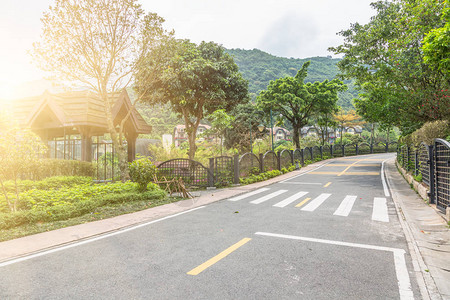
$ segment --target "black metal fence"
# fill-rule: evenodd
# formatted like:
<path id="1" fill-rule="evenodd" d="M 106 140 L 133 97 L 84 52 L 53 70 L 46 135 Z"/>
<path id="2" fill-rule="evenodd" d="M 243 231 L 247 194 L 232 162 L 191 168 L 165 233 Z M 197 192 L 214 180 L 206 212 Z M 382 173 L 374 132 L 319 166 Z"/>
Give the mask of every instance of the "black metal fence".
<path id="1" fill-rule="evenodd" d="M 329 145 L 323 146 L 307 147 L 303 149 L 287 150 L 283 150 L 277 153 L 270 151 L 256 155 L 250 152 L 232 157 L 228 156 L 222 156 L 209 159 L 209 166 L 205 166 L 199 162 L 187 159 L 173 159 L 162 163 L 158 165 L 158 177 L 167 179 L 178 178 L 182 178 L 185 184 L 192 186 L 204 187 L 221 186 L 239 183 L 239 178 L 243 178 L 252 175 L 256 175 L 266 171 L 286 169 L 292 166 L 298 168 L 305 165 L 309 161 L 317 161 L 326 158 L 365 154 L 373 153 L 374 147 L 366 143 L 358 145 L 336 146 Z M 384 144 L 378 149 L 383 149 L 387 152 L 395 147 L 388 147 L 392 144 Z"/>
<path id="2" fill-rule="evenodd" d="M 422 143 L 416 146 L 412 145 L 403 145 L 397 148 L 397 161 L 403 168 L 415 175 L 417 180 L 421 180 L 429 189 L 428 195 L 431 203 L 434 203 L 440 209 L 445 210 L 450 204 L 450 144 L 448 141 L 441 139 L 435 139 L 433 145 L 429 145 Z"/>

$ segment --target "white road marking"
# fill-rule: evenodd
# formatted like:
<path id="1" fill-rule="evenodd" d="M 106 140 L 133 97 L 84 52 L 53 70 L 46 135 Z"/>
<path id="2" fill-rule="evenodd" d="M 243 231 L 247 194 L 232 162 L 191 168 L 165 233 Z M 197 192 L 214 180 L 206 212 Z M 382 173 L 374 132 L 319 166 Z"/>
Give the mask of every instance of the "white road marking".
<path id="1" fill-rule="evenodd" d="M 275 237 L 288 239 L 305 241 L 326 244 L 366 249 L 382 251 L 388 251 L 393 253 L 394 258 L 394 262 L 400 297 L 401 300 L 410 300 L 414 299 L 413 291 L 412 290 L 409 276 L 404 256 L 405 250 L 397 248 L 386 247 L 373 245 L 353 243 L 312 238 L 288 235 L 279 234 L 262 232 L 256 232 L 255 235 Z"/>
<path id="2" fill-rule="evenodd" d="M 250 192 L 228 199 L 228 201 L 238 201 L 254 195 L 261 193 L 265 191 L 270 190 L 270 188 L 263 188 Z"/>
<path id="3" fill-rule="evenodd" d="M 303 185 L 321 185 L 324 183 L 316 183 L 300 182 L 278 182 L 281 183 L 288 184 Z"/>
<path id="4" fill-rule="evenodd" d="M 258 204 L 259 204 L 270 199 L 282 194 L 288 191 L 289 190 L 279 190 L 272 193 L 258 199 L 252 201 L 249 203 Z"/>
<path id="5" fill-rule="evenodd" d="M 331 162 L 328 162 L 313 169 L 305 172 L 301 174 L 295 176 L 279 182 L 280 183 L 286 183 L 286 182 L 298 177 L 305 175 L 309 173 L 325 166 L 326 165 L 330 164 L 333 161 L 329 161 Z"/>
<path id="6" fill-rule="evenodd" d="M 59 247 L 47 250 L 15 259 L 10 260 L 0 263 L 0 267 L 2 267 L 24 261 L 34 258 L 57 252 L 86 244 L 106 238 L 117 235 L 140 228 L 146 226 L 168 219 L 176 217 L 205 207 L 204 205 L 199 207 L 195 208 L 172 215 L 164 217 L 163 218 L 144 223 L 135 226 L 122 229 L 93 238 L 89 238 L 84 240 Z"/>
<path id="7" fill-rule="evenodd" d="M 390 195 L 388 187 L 386 183 L 386 181 L 384 171 L 384 163 L 389 159 L 387 159 L 383 161 L 381 167 L 381 177 L 384 193 L 386 197 L 389 197 Z"/>
<path id="8" fill-rule="evenodd" d="M 372 220 L 376 221 L 385 222 L 389 222 L 388 210 L 387 206 L 387 202 L 386 198 L 376 197 L 374 199 L 373 207 Z"/>
<path id="9" fill-rule="evenodd" d="M 272 206 L 279 207 L 284 207 L 295 201 L 299 199 L 305 195 L 309 193 L 301 191 L 291 196 L 286 199 L 275 204 Z"/>
<path id="10" fill-rule="evenodd" d="M 341 203 L 337 210 L 334 213 L 334 215 L 343 216 L 348 216 L 352 208 L 357 197 L 358 196 L 353 196 L 347 195 Z"/>
<path id="11" fill-rule="evenodd" d="M 310 202 L 304 207 L 300 210 L 307 211 L 313 211 L 321 205 L 331 194 L 323 193 L 317 197 Z"/>

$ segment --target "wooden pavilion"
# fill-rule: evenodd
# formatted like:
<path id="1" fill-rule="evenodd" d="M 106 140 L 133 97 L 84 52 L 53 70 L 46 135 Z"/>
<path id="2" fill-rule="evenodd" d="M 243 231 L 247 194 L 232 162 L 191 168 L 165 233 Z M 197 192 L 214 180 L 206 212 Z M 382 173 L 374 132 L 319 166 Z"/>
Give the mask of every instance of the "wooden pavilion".
<path id="1" fill-rule="evenodd" d="M 57 140 L 64 145 L 64 154 L 61 158 L 78 159 L 85 161 L 92 161 L 94 155 L 92 138 L 102 136 L 108 132 L 103 101 L 94 93 L 90 91 L 79 91 L 60 94 L 52 94 L 46 91 L 40 96 L 26 98 L 15 101 L 13 111 L 15 119 L 21 126 L 29 128 L 42 139 L 45 144 L 57 145 Z M 132 105 L 127 90 L 117 93 L 111 97 L 114 103 L 112 113 L 114 123 L 117 127 L 131 109 L 131 113 L 125 124 L 124 129 L 128 147 L 128 161 L 134 160 L 136 151 L 136 140 L 139 134 L 151 133 L 152 128 Z M 73 155 L 66 157 L 66 143 L 69 151 L 74 144 L 73 135 L 78 142 L 77 146 L 81 153 L 75 158 Z M 54 150 L 55 158 L 59 157 Z M 51 150 L 48 154 L 49 158 Z"/>

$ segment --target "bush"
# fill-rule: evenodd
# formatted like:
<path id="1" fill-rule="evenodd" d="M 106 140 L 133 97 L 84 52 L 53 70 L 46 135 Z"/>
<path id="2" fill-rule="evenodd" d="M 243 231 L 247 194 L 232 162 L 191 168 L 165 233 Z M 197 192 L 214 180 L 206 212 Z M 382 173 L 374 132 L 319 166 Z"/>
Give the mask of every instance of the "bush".
<path id="1" fill-rule="evenodd" d="M 446 138 L 450 133 L 450 126 L 448 121 L 444 121 L 440 120 L 442 121 L 426 122 L 422 127 L 411 134 L 411 140 L 414 145 L 419 145 L 421 142 L 425 142 L 426 144 L 431 145 L 435 138 Z"/>
<path id="2" fill-rule="evenodd" d="M 27 179 L 40 180 L 48 177 L 61 176 L 77 176 L 92 177 L 95 173 L 96 169 L 94 163 L 74 160 L 48 159 L 39 159 L 31 166 L 27 173 L 23 173 L 20 177 L 23 179 Z"/>
<path id="3" fill-rule="evenodd" d="M 129 164 L 129 171 L 130 177 L 132 181 L 138 183 L 138 190 L 142 192 L 147 190 L 147 185 L 152 181 L 155 176 L 157 172 L 157 168 L 150 159 L 146 158 L 141 158 L 136 160 Z"/>
<path id="4" fill-rule="evenodd" d="M 98 207 L 114 204 L 121 203 L 139 201 L 159 200 L 166 197 L 166 193 L 162 190 L 156 187 L 154 190 L 141 193 L 137 193 L 134 191 L 130 191 L 123 193 L 117 193 L 98 195 L 94 197 L 90 197 L 73 203 L 63 202 L 40 209 L 33 209 L 25 211 L 24 210 L 12 213 L 0 213 L 0 229 L 4 230 L 16 227 L 25 224 L 32 224 L 40 222 L 45 222 L 65 220 L 83 215 L 91 212 Z"/>
<path id="5" fill-rule="evenodd" d="M 18 180 L 17 183 L 19 192 L 24 192 L 33 189 L 45 190 L 54 189 L 67 188 L 72 187 L 78 185 L 83 185 L 92 184 L 92 177 L 74 176 L 55 176 L 53 177 L 49 177 L 39 181 L 25 180 Z M 15 193 L 14 181 L 9 180 L 4 182 L 4 187 L 8 193 Z"/>

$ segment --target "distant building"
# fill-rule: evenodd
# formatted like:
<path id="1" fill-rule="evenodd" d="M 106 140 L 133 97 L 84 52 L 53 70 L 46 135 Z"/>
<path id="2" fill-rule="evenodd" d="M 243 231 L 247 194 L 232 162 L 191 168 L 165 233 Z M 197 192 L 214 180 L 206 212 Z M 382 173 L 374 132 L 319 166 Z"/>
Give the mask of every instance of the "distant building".
<path id="1" fill-rule="evenodd" d="M 188 141 L 188 138 L 186 132 L 186 126 L 181 124 L 175 126 L 173 134 L 173 138 L 175 147 L 179 147 L 183 142 Z M 202 134 L 207 130 L 211 129 L 211 126 L 204 124 L 200 124 L 197 129 L 197 140 L 201 141 L 205 139 L 205 138 L 200 136 Z M 206 140 L 212 141 L 214 138 L 214 136 L 207 136 Z"/>
<path id="2" fill-rule="evenodd" d="M 274 140 L 275 142 L 278 141 L 282 140 L 289 141 L 291 140 L 291 133 L 287 129 L 280 127 L 274 127 L 273 130 Z"/>

